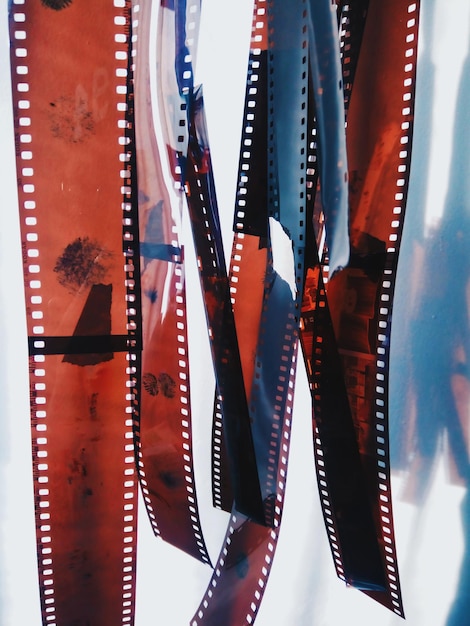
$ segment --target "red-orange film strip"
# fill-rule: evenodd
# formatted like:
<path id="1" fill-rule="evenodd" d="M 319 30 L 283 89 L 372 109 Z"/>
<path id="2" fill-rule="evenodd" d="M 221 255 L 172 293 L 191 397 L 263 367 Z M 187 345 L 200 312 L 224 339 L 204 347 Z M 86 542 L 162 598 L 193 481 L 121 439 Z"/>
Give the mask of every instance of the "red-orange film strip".
<path id="1" fill-rule="evenodd" d="M 411 148 L 419 2 L 370 2 L 349 103 L 347 130 L 350 212 L 351 259 L 347 268 L 333 277 L 326 285 L 326 298 L 343 371 L 360 454 L 367 481 L 386 580 L 386 590 L 364 588 L 364 592 L 378 600 L 399 615 L 403 615 L 393 528 L 388 440 L 387 386 L 392 297 L 397 260 L 407 194 Z M 345 578 L 344 565 L 338 552 L 337 530 L 332 523 L 327 525 L 339 577 Z M 314 439 L 317 456 L 317 472 L 323 473 L 321 424 L 317 424 Z M 331 501 L 334 497 L 327 482 L 323 485 L 325 518 L 331 518 Z M 314 349 L 320 356 L 326 349 L 323 333 L 314 339 Z M 318 415 L 314 417 L 322 422 L 325 416 Z"/>
<path id="2" fill-rule="evenodd" d="M 10 10 L 15 131 L 27 318 L 30 352 L 31 413 L 37 540 L 41 604 L 44 624 L 87 623 L 131 624 L 133 620 L 137 507 L 135 465 L 127 354 L 131 341 L 128 325 L 123 247 L 122 210 L 126 175 L 123 166 L 127 71 L 128 3 L 121 0 L 96 2 L 92 8 L 79 2 L 14 0 Z"/>
<path id="3" fill-rule="evenodd" d="M 155 43 L 151 29 L 151 2 L 142 2 L 134 7 L 133 19 L 134 31 L 133 57 L 135 149 L 134 175 L 136 179 L 133 200 L 138 208 L 140 264 L 139 291 L 143 330 L 143 345 L 142 360 L 136 355 L 136 388 L 141 391 L 136 405 L 135 430 L 138 453 L 138 468 L 146 507 L 155 534 L 204 562 L 210 563 L 200 524 L 193 468 L 189 364 L 188 357 L 184 255 L 181 243 L 181 228 L 180 207 L 172 207 L 172 190 L 167 188 L 162 170 L 167 159 L 167 147 L 159 145 L 154 120 L 157 94 L 151 91 L 152 80 L 159 80 L 162 76 L 151 76 L 157 69 L 150 66 L 151 45 Z"/>

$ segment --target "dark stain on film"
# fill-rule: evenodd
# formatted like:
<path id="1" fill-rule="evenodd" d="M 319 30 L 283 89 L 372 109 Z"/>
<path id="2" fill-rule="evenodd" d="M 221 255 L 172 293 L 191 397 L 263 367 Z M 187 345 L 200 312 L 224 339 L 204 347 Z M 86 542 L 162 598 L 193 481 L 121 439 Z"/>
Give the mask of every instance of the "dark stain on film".
<path id="1" fill-rule="evenodd" d="M 153 396 L 157 396 L 160 391 L 165 397 L 170 399 L 175 397 L 176 393 L 176 381 L 168 374 L 162 371 L 157 377 L 153 374 L 147 371 L 142 378 L 142 384 L 145 390 L 148 393 Z"/>
<path id="2" fill-rule="evenodd" d="M 84 287 L 103 282 L 108 272 L 108 267 L 112 254 L 108 251 L 95 240 L 88 237 L 79 237 L 66 246 L 61 256 L 59 256 L 54 267 L 54 271 L 58 276 L 58 280 L 61 285 L 73 292 L 77 291 Z"/>
<path id="3" fill-rule="evenodd" d="M 52 9 L 56 11 L 59 11 L 66 8 L 71 5 L 72 1 L 73 0 L 41 0 L 42 4 L 46 7 Z"/>

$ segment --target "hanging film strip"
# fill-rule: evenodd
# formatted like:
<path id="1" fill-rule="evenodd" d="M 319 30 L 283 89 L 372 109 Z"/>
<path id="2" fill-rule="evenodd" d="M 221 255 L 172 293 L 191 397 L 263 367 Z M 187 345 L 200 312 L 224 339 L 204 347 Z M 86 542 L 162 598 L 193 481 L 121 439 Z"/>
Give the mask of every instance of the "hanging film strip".
<path id="1" fill-rule="evenodd" d="M 305 158 L 306 130 L 302 112 L 307 90 L 287 87 L 286 93 L 294 94 L 289 102 L 283 101 L 280 85 L 289 76 L 287 84 L 307 81 L 307 57 L 302 45 L 306 31 L 306 16 L 303 2 L 276 8 L 261 0 L 255 4 L 240 167 L 240 176 L 234 224 L 235 233 L 231 278 L 231 290 L 246 386 L 249 390 L 249 407 L 266 519 L 272 527 L 264 528 L 233 510 L 222 550 L 209 586 L 191 624 L 252 624 L 256 618 L 275 554 L 282 514 L 289 448 L 297 342 L 297 303 L 302 292 L 305 209 L 304 184 L 299 161 Z M 272 52 L 267 51 L 267 31 L 268 17 L 279 27 L 280 22 L 287 26 L 292 44 L 285 47 L 281 36 L 272 42 Z M 250 169 L 256 164 L 251 158 L 263 145 L 271 148 L 270 158 L 257 164 L 256 173 Z M 243 297 L 249 295 L 252 300 L 261 304 L 248 314 L 248 320 L 242 317 L 247 305 Z M 270 89 L 272 97 L 269 110 L 256 111 L 256 106 L 266 101 Z M 271 85 L 268 85 L 268 62 L 272 68 Z M 285 199 L 293 193 L 295 200 L 292 204 Z M 295 139 L 291 147 L 285 144 L 293 135 Z M 252 376 L 252 383 L 247 382 L 247 372 Z M 283 122 L 285 135 L 278 129 Z M 261 201 L 257 207 L 253 202 L 254 198 Z M 280 87 L 274 89 L 277 80 Z"/>
<path id="2" fill-rule="evenodd" d="M 335 495 L 331 477 L 329 483 L 325 475 L 328 447 L 322 439 L 322 431 L 330 436 L 324 425 L 323 410 L 328 399 L 321 396 L 322 374 L 322 359 L 332 358 L 337 362 L 338 356 L 332 354 L 332 341 L 336 342 L 363 468 L 366 477 L 385 580 L 385 589 L 380 588 L 377 568 L 369 567 L 369 583 L 365 585 L 359 580 L 357 586 L 399 615 L 403 614 L 393 529 L 388 444 L 387 395 L 388 359 L 393 288 L 409 175 L 418 17 L 418 3 L 376 3 L 370 2 L 349 105 L 347 131 L 352 251 L 349 266 L 327 282 L 325 293 L 320 276 L 312 275 L 312 286 L 317 302 L 311 307 L 312 297 L 304 299 L 305 313 L 315 308 L 312 361 L 315 415 L 314 422 L 314 444 L 322 505 L 338 576 L 347 581 L 351 563 L 341 549 L 340 530 L 334 518 Z M 368 61 L 377 58 L 373 71 Z"/>
<path id="3" fill-rule="evenodd" d="M 164 115 L 166 122 L 166 138 L 175 185 L 179 191 L 181 201 L 187 201 L 201 281 L 220 408 L 229 436 L 227 440 L 230 473 L 237 509 L 264 524 L 264 516 L 243 381 L 225 263 L 203 106 L 202 89 L 194 87 L 191 48 L 197 49 L 197 18 L 199 7 L 195 4 L 193 11 L 189 10 L 185 1 L 181 0 L 172 8 L 166 21 L 173 21 L 173 39 L 161 54 L 167 54 L 168 49 L 175 48 L 175 55 L 165 74 L 167 83 L 164 89 Z"/>
<path id="4" fill-rule="evenodd" d="M 316 197 L 318 174 L 317 149 L 317 135 L 313 99 L 313 84 L 309 92 L 309 136 L 307 181 L 308 213 L 306 272 L 300 329 L 301 344 L 312 396 L 314 439 L 318 484 L 323 508 L 325 525 L 329 531 L 333 556 L 344 580 L 358 588 L 385 590 L 385 570 L 381 559 L 365 473 L 362 465 L 340 360 L 323 283 L 323 274 L 328 272 L 320 266 L 320 258 L 324 257 L 324 234 L 320 198 Z M 322 446 L 317 445 L 321 439 Z"/>
<path id="5" fill-rule="evenodd" d="M 127 195 L 126 176 L 126 89 L 129 4 L 123 0 L 96 2 L 92 21 L 88 7 L 79 2 L 44 0 L 14 0 L 10 6 L 11 54 L 19 201 L 30 358 L 31 414 L 38 567 L 43 624 L 88 623 L 133 624 L 137 506 L 128 351 L 140 348 L 137 324 L 126 307 L 126 296 L 132 298 L 131 269 L 124 267 L 123 247 L 129 251 L 129 236 L 123 235 L 122 218 Z M 83 47 L 83 32 L 89 34 Z"/>
<path id="6" fill-rule="evenodd" d="M 234 234 L 229 275 L 231 301 L 234 312 L 246 396 L 250 398 L 255 366 L 255 356 L 263 306 L 263 298 L 268 249 L 267 243 L 268 231 L 267 206 L 267 127 L 265 114 L 267 110 L 267 29 L 266 2 L 257 2 L 254 6 L 244 111 L 244 119 L 242 128 L 236 203 L 233 227 Z M 230 478 L 220 402 L 216 396 L 214 404 L 212 445 L 212 485 L 214 506 L 231 512 L 233 494 Z M 250 167 L 252 163 L 257 163 L 255 174 Z"/>
<path id="7" fill-rule="evenodd" d="M 181 215 L 171 178 L 165 180 L 162 168 L 167 160 L 167 147 L 158 141 L 156 129 L 159 107 L 156 87 L 157 73 L 156 60 L 151 54 L 151 46 L 156 46 L 156 32 L 160 16 L 159 46 L 163 51 L 171 41 L 162 25 L 168 17 L 168 9 L 161 8 L 165 15 L 152 14 L 152 3 L 146 1 L 133 4 L 134 60 L 133 77 L 135 92 L 135 124 L 136 186 L 133 200 L 139 208 L 140 289 L 143 329 L 142 362 L 138 358 L 135 364 L 135 388 L 141 391 L 136 403 L 135 428 L 139 476 L 150 522 L 156 535 L 204 562 L 210 563 L 200 523 L 194 477 L 192 450 L 190 388 L 183 248 L 181 244 Z"/>

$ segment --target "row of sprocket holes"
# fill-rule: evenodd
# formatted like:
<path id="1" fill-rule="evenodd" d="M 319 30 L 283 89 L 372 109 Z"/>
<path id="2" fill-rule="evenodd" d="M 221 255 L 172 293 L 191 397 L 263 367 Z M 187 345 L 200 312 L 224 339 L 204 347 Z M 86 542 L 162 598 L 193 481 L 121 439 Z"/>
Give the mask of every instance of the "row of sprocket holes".
<path id="1" fill-rule="evenodd" d="M 214 484 L 213 485 L 214 505 L 220 509 L 222 508 L 221 489 L 221 477 L 222 437 L 222 431 L 223 427 L 220 398 L 217 398 L 214 419 L 213 449 L 212 470 Z"/>
<path id="2" fill-rule="evenodd" d="M 269 455 L 268 466 L 268 475 L 267 487 L 272 486 L 273 474 L 272 472 L 275 466 L 276 455 Z M 276 444 L 274 440 L 278 438 L 278 434 L 274 431 L 279 428 L 279 424 L 274 421 L 270 445 L 271 448 L 276 448 Z M 300 189 L 299 196 L 300 200 L 304 201 L 305 197 L 304 183 L 305 179 L 301 176 L 300 183 Z M 302 92 L 304 97 L 300 107 L 303 112 L 307 106 L 306 96 L 307 90 L 304 88 Z M 281 374 L 279 380 L 279 388 L 283 389 L 282 393 L 284 393 L 285 383 L 285 376 Z M 278 482 L 276 493 L 280 489 L 282 492 L 285 486 L 285 482 L 283 479 Z M 296 281 L 300 283 L 301 279 L 298 271 L 300 268 L 296 265 Z M 293 390 L 287 393 L 288 405 L 292 400 Z M 270 80 L 269 89 L 272 93 L 274 78 L 273 75 Z M 273 413 L 274 420 L 279 421 L 280 417 L 278 413 Z M 303 142 L 306 133 L 302 130 L 300 138 Z M 305 127 L 305 115 L 301 119 L 301 125 Z M 271 143 L 274 141 L 272 130 L 269 139 Z M 307 60 L 305 55 L 302 59 L 302 64 L 305 65 Z M 247 126 L 245 130 L 247 134 L 251 131 L 251 127 Z M 286 372 L 285 366 L 280 365 L 281 372 Z M 302 41 L 302 48 L 306 48 L 307 42 Z M 303 201 L 299 212 L 304 213 Z M 248 106 L 252 103 L 253 107 L 256 105 L 255 101 L 249 101 Z M 293 333 L 295 333 L 294 327 L 288 326 Z M 271 117 L 274 112 L 271 105 L 270 112 Z M 288 429 L 290 426 L 290 420 L 286 420 Z M 300 154 L 304 155 L 304 148 L 301 148 Z M 303 226 L 303 215 L 299 225 Z M 306 74 L 304 71 L 302 78 L 306 79 Z M 290 344 L 285 344 L 284 349 L 289 347 Z M 288 414 L 291 407 L 286 406 Z M 291 338 L 286 335 L 285 339 L 286 341 Z M 252 114 L 248 114 L 247 119 L 249 120 Z M 257 386 L 255 381 L 254 386 L 254 392 Z M 305 32 L 305 24 L 302 31 Z M 292 361 L 295 362 L 295 354 Z M 304 12 L 304 19 L 306 16 L 306 12 Z M 301 163 L 301 170 L 303 167 L 303 163 Z M 278 218 L 278 214 L 274 217 Z M 301 249 L 298 254 L 301 254 Z"/>
<path id="3" fill-rule="evenodd" d="M 262 40 L 262 35 L 257 34 L 260 31 L 264 31 L 266 27 L 266 23 L 265 19 L 266 9 L 258 6 L 260 4 L 265 2 L 265 0 L 258 0 L 254 9 L 252 27 L 251 48 L 249 62 L 249 86 L 248 95 L 254 97 L 258 94 L 256 84 L 260 76 L 254 70 L 258 70 L 260 63 L 254 57 L 258 56 L 262 53 L 261 49 L 256 47 L 257 43 Z M 253 141 L 248 137 L 253 131 L 251 124 L 254 120 L 254 110 L 256 106 L 256 100 L 252 99 L 247 102 L 247 108 L 252 108 L 253 112 L 246 114 L 242 140 L 245 147 L 241 160 L 241 168 L 242 172 L 240 177 L 238 193 L 241 195 L 246 195 L 246 185 L 248 181 L 249 163 L 251 156 L 250 148 Z M 245 216 L 244 209 L 246 201 L 242 199 L 238 199 L 237 203 L 240 208 L 236 213 L 237 221 L 235 225 L 238 230 L 243 230 L 243 220 Z"/>
<path id="4" fill-rule="evenodd" d="M 273 488 L 274 472 L 276 468 L 277 455 L 275 453 L 281 443 L 285 427 L 290 428 L 290 418 L 281 419 L 281 404 L 276 404 L 272 416 L 272 430 L 269 443 L 270 451 L 268 460 L 266 489 Z M 278 378 L 278 384 L 277 388 L 278 394 L 275 399 L 277 402 L 281 403 L 283 396 L 286 391 L 286 373 L 287 369 L 285 365 L 279 365 L 280 372 Z M 286 329 L 287 333 L 284 337 L 283 351 L 291 352 L 293 343 L 297 338 L 293 338 L 294 332 L 294 328 L 291 324 L 287 324 Z M 287 398 L 286 413 L 290 415 L 291 411 L 290 405 L 293 399 L 293 387 L 292 383 L 289 379 L 287 382 Z M 285 485 L 284 480 L 277 482 L 276 493 L 278 489 L 283 490 Z M 295 353 L 293 356 L 293 363 L 295 363 Z M 258 387 L 255 382 L 253 388 Z"/>
<path id="5" fill-rule="evenodd" d="M 331 516 L 332 512 L 330 508 L 331 504 L 329 499 L 330 497 L 326 480 L 326 473 L 323 469 L 324 465 L 323 456 L 323 450 L 318 428 L 315 427 L 313 441 L 315 453 L 315 461 L 319 478 L 319 488 L 325 522 L 325 526 L 327 531 L 338 577 L 344 581 L 346 580 L 344 572 L 343 562 L 336 534 L 335 524 L 334 520 Z M 316 340 L 317 346 L 315 350 L 315 373 L 318 365 L 322 360 L 322 353 L 323 339 L 320 331 L 317 330 L 317 336 Z M 324 289 L 321 289 L 319 296 L 319 307 L 326 307 L 326 294 Z"/>

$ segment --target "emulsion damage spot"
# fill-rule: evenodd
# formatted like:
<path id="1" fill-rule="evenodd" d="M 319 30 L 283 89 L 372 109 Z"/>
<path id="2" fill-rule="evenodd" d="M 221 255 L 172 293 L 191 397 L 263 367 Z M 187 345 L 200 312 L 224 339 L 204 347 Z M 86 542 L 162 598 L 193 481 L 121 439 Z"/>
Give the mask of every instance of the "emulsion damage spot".
<path id="1" fill-rule="evenodd" d="M 145 373 L 142 379 L 142 383 L 144 388 L 150 395 L 154 396 L 158 395 L 159 391 L 159 386 L 157 378 L 151 373 Z"/>
<path id="2" fill-rule="evenodd" d="M 93 115 L 88 106 L 86 94 L 77 88 L 76 95 L 62 95 L 55 100 L 49 103 L 49 116 L 51 133 L 55 137 L 74 144 L 83 142 L 94 133 L 94 129 L 95 125 Z"/>
<path id="3" fill-rule="evenodd" d="M 157 378 L 154 374 L 147 372 L 142 376 L 142 384 L 144 388 L 150 395 L 154 396 L 158 395 L 161 390 L 163 396 L 170 399 L 174 398 L 176 394 L 176 382 L 170 375 L 164 372 L 160 373 Z"/>
<path id="4" fill-rule="evenodd" d="M 67 246 L 61 256 L 57 259 L 54 270 L 58 275 L 58 279 L 59 283 L 73 292 L 80 290 L 83 287 L 103 282 L 108 272 L 108 262 L 112 255 L 96 241 L 86 237 L 81 238 L 79 237 Z"/>
<path id="5" fill-rule="evenodd" d="M 47 7 L 56 11 L 59 11 L 71 5 L 72 1 L 73 0 L 41 0 L 42 4 L 46 7 Z"/>
<path id="6" fill-rule="evenodd" d="M 176 383 L 170 375 L 166 373 L 160 373 L 158 377 L 158 381 L 162 392 L 165 397 L 170 398 L 174 398 L 176 393 Z"/>

